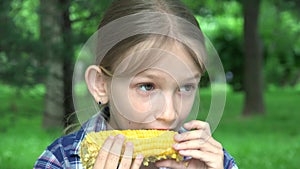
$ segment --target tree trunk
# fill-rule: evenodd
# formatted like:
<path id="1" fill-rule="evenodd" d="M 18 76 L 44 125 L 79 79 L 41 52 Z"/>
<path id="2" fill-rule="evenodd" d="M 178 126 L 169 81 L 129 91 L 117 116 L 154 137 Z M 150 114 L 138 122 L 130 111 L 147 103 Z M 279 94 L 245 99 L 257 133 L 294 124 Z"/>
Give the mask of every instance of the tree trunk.
<path id="1" fill-rule="evenodd" d="M 263 66 L 262 45 L 259 37 L 258 26 L 258 20 L 259 12 L 260 0 L 243 0 L 244 20 L 244 42 L 245 60 L 244 79 L 245 99 L 243 113 L 243 115 L 263 114 L 265 110 L 263 96 L 263 72 L 262 70 Z"/>
<path id="2" fill-rule="evenodd" d="M 43 119 L 43 127 L 48 128 L 61 126 L 63 125 L 64 109 L 63 105 L 64 95 L 63 70 L 62 52 L 61 48 L 62 40 L 61 22 L 61 18 L 58 0 L 40 0 L 40 25 L 41 39 L 43 43 L 44 51 L 44 55 L 45 59 L 47 59 L 46 63 L 48 71 L 47 76 L 45 80 L 46 91 L 45 100 L 45 107 Z"/>
<path id="3" fill-rule="evenodd" d="M 73 44 L 74 44 L 72 36 L 72 29 L 69 10 L 70 6 L 70 0 L 60 0 L 60 2 L 62 9 L 62 14 L 63 22 L 61 26 L 63 34 L 63 38 L 64 50 L 63 54 L 64 56 L 63 65 L 64 87 L 64 109 L 65 113 L 64 118 L 64 127 L 66 127 L 76 122 L 76 114 L 74 114 L 74 109 L 72 93 L 72 81 L 74 62 L 74 55 Z"/>

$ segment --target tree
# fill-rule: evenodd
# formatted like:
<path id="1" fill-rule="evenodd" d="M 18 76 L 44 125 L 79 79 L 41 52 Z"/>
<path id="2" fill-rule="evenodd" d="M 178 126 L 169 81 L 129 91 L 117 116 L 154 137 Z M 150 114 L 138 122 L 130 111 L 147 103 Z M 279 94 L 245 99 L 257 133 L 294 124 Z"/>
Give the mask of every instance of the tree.
<path id="1" fill-rule="evenodd" d="M 62 21 L 61 26 L 63 42 L 63 73 L 64 95 L 64 126 L 66 127 L 75 122 L 76 120 L 75 116 L 73 116 L 74 109 L 72 93 L 72 78 L 74 63 L 74 53 L 73 44 L 72 23 L 70 19 L 70 14 L 69 10 L 70 6 L 70 0 L 60 0 L 60 4 L 62 11 Z"/>
<path id="2" fill-rule="evenodd" d="M 45 102 L 45 106 L 43 120 L 43 127 L 48 128 L 62 125 L 63 121 L 64 112 L 63 103 L 64 86 L 63 81 L 63 65 L 62 54 L 61 49 L 63 40 L 62 37 L 61 23 L 62 21 L 60 9 L 58 0 L 40 0 L 40 37 L 43 44 L 44 53 L 46 60 L 46 65 L 48 70 L 47 75 L 45 82 L 46 89 Z"/>
<path id="3" fill-rule="evenodd" d="M 244 24 L 244 49 L 245 55 L 244 66 L 245 64 L 244 73 L 244 83 L 245 97 L 243 113 L 245 116 L 253 114 L 261 114 L 265 112 L 263 97 L 263 70 L 262 72 L 263 65 L 262 44 L 259 37 L 258 26 L 258 18 L 259 14 L 260 0 L 255 0 L 249 1 L 243 0 Z"/>
<path id="4" fill-rule="evenodd" d="M 83 32 L 76 33 L 72 28 L 72 24 L 78 24 L 74 26 L 82 31 L 82 28 L 91 23 L 97 22 L 97 16 L 101 16 L 101 12 L 106 8 L 111 1 L 107 1 L 101 2 L 99 6 L 98 6 L 96 1 L 78 1 L 71 4 L 71 0 L 56 0 L 53 2 L 46 2 L 41 0 L 40 6 L 41 8 L 41 38 L 44 43 L 47 61 L 48 73 L 45 84 L 46 86 L 45 109 L 43 127 L 61 126 L 62 124 L 66 127 L 76 121 L 76 117 L 74 113 L 74 109 L 72 93 L 72 76 L 74 64 L 74 46 L 78 45 L 78 43 L 82 43 L 81 39 Z M 89 16 L 81 15 L 80 11 L 75 11 L 79 8 L 84 11 L 83 14 L 89 13 Z M 73 13 L 69 12 L 72 5 L 73 9 Z M 91 30 L 96 30 L 97 26 L 95 25 Z M 70 19 L 73 14 L 73 20 Z M 89 36 L 93 33 L 94 32 L 90 32 Z M 86 10 L 83 6 L 87 6 Z M 83 38 L 86 40 L 88 36 Z"/>

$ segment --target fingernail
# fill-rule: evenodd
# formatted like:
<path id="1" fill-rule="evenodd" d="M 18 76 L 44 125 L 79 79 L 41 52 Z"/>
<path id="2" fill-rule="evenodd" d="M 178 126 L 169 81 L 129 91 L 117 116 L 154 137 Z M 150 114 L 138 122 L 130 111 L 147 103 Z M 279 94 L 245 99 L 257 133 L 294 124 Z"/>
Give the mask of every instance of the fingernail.
<path id="1" fill-rule="evenodd" d="M 138 159 L 143 159 L 144 158 L 142 154 L 139 154 L 135 157 Z"/>
<path id="2" fill-rule="evenodd" d="M 118 137 L 117 138 L 124 140 L 125 138 L 125 136 L 121 134 L 120 134 L 116 136 Z"/>
<path id="3" fill-rule="evenodd" d="M 174 149 L 178 149 L 179 148 L 179 144 L 175 144 L 173 145 Z"/>
<path id="4" fill-rule="evenodd" d="M 183 127 L 179 130 L 178 134 L 179 132 L 179 134 L 189 131 Z"/>
<path id="5" fill-rule="evenodd" d="M 112 140 L 114 139 L 114 136 L 110 135 L 108 138 Z"/>
<path id="6" fill-rule="evenodd" d="M 176 134 L 175 137 L 176 140 L 181 140 L 182 136 L 180 134 Z"/>
<path id="7" fill-rule="evenodd" d="M 132 142 L 128 142 L 127 141 L 126 146 L 133 147 L 133 143 Z"/>
<path id="8" fill-rule="evenodd" d="M 182 150 L 181 151 L 180 149 L 179 154 L 184 155 L 185 155 L 186 151 Z"/>
<path id="9" fill-rule="evenodd" d="M 190 156 L 184 156 L 183 159 L 183 161 L 192 159 L 192 157 Z"/>

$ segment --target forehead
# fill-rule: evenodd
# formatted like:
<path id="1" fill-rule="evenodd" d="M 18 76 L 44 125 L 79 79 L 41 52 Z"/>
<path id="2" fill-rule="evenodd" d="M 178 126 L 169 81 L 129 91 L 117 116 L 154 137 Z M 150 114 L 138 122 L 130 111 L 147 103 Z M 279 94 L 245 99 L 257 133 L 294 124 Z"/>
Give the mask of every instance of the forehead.
<path id="1" fill-rule="evenodd" d="M 174 83 L 174 79 L 177 85 L 181 85 L 180 84 L 189 82 L 190 83 L 198 83 L 201 75 L 197 72 L 193 72 L 189 73 L 184 76 L 181 76 L 177 74 L 170 74 L 168 70 L 155 69 L 151 68 L 153 69 L 148 69 L 144 71 L 137 74 L 133 79 L 136 80 L 142 80 L 146 81 L 150 80 L 152 83 L 152 80 L 158 82 L 166 83 L 169 84 Z"/>
<path id="2" fill-rule="evenodd" d="M 142 43 L 138 45 L 133 49 L 126 53 L 127 56 L 122 61 L 118 66 L 115 71 L 115 75 L 121 75 L 134 76 L 146 70 L 153 69 L 161 71 L 159 72 L 164 72 L 168 74 L 177 80 L 186 78 L 187 77 L 193 77 L 201 73 L 198 66 L 195 61 L 191 55 L 184 46 L 177 42 L 173 41 L 161 45 L 158 47 L 152 47 L 158 44 L 148 44 L 153 42 L 146 43 Z"/>
<path id="3" fill-rule="evenodd" d="M 169 37 L 161 36 L 153 36 L 144 41 L 139 43 L 136 45 L 131 49 L 127 52 L 130 54 L 137 52 L 141 52 L 142 51 L 151 49 L 155 49 L 168 52 L 171 53 L 178 58 L 180 58 L 186 61 L 191 60 L 192 60 L 192 56 L 190 51 L 188 47 L 184 45 L 180 42 Z"/>
<path id="4" fill-rule="evenodd" d="M 198 67 L 188 51 L 181 45 L 177 43 L 171 43 L 159 48 L 138 48 L 139 50 L 132 51 L 131 53 L 128 53 L 124 60 L 120 63 L 116 69 L 114 74 L 118 76 L 123 76 L 132 77 L 138 75 L 145 75 L 145 72 L 147 72 L 146 75 L 157 76 L 161 75 L 166 75 L 166 74 L 170 76 L 177 81 L 181 81 L 187 78 L 192 78 L 200 76 L 200 72 Z M 161 77 L 167 77 L 163 76 Z"/>

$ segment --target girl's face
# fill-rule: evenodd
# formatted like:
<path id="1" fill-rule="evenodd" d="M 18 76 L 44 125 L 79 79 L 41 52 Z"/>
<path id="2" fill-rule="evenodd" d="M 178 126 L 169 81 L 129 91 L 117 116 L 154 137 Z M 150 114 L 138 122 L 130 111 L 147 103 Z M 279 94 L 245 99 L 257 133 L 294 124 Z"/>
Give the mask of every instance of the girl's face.
<path id="1" fill-rule="evenodd" d="M 152 56 L 159 59 L 136 73 L 125 77 L 116 77 L 111 80 L 109 90 L 109 103 L 111 116 L 109 124 L 113 129 L 152 129 L 177 130 L 182 124 L 189 114 L 192 108 L 201 74 L 197 65 L 193 60 L 189 53 L 185 51 L 183 47 L 175 44 L 176 45 L 169 45 L 167 49 L 161 50 L 158 52 L 149 50 L 145 55 L 148 59 Z M 131 67 L 131 61 L 121 63 L 127 67 Z M 124 70 L 121 65 L 119 71 Z M 143 54 L 139 53 L 139 57 Z"/>

